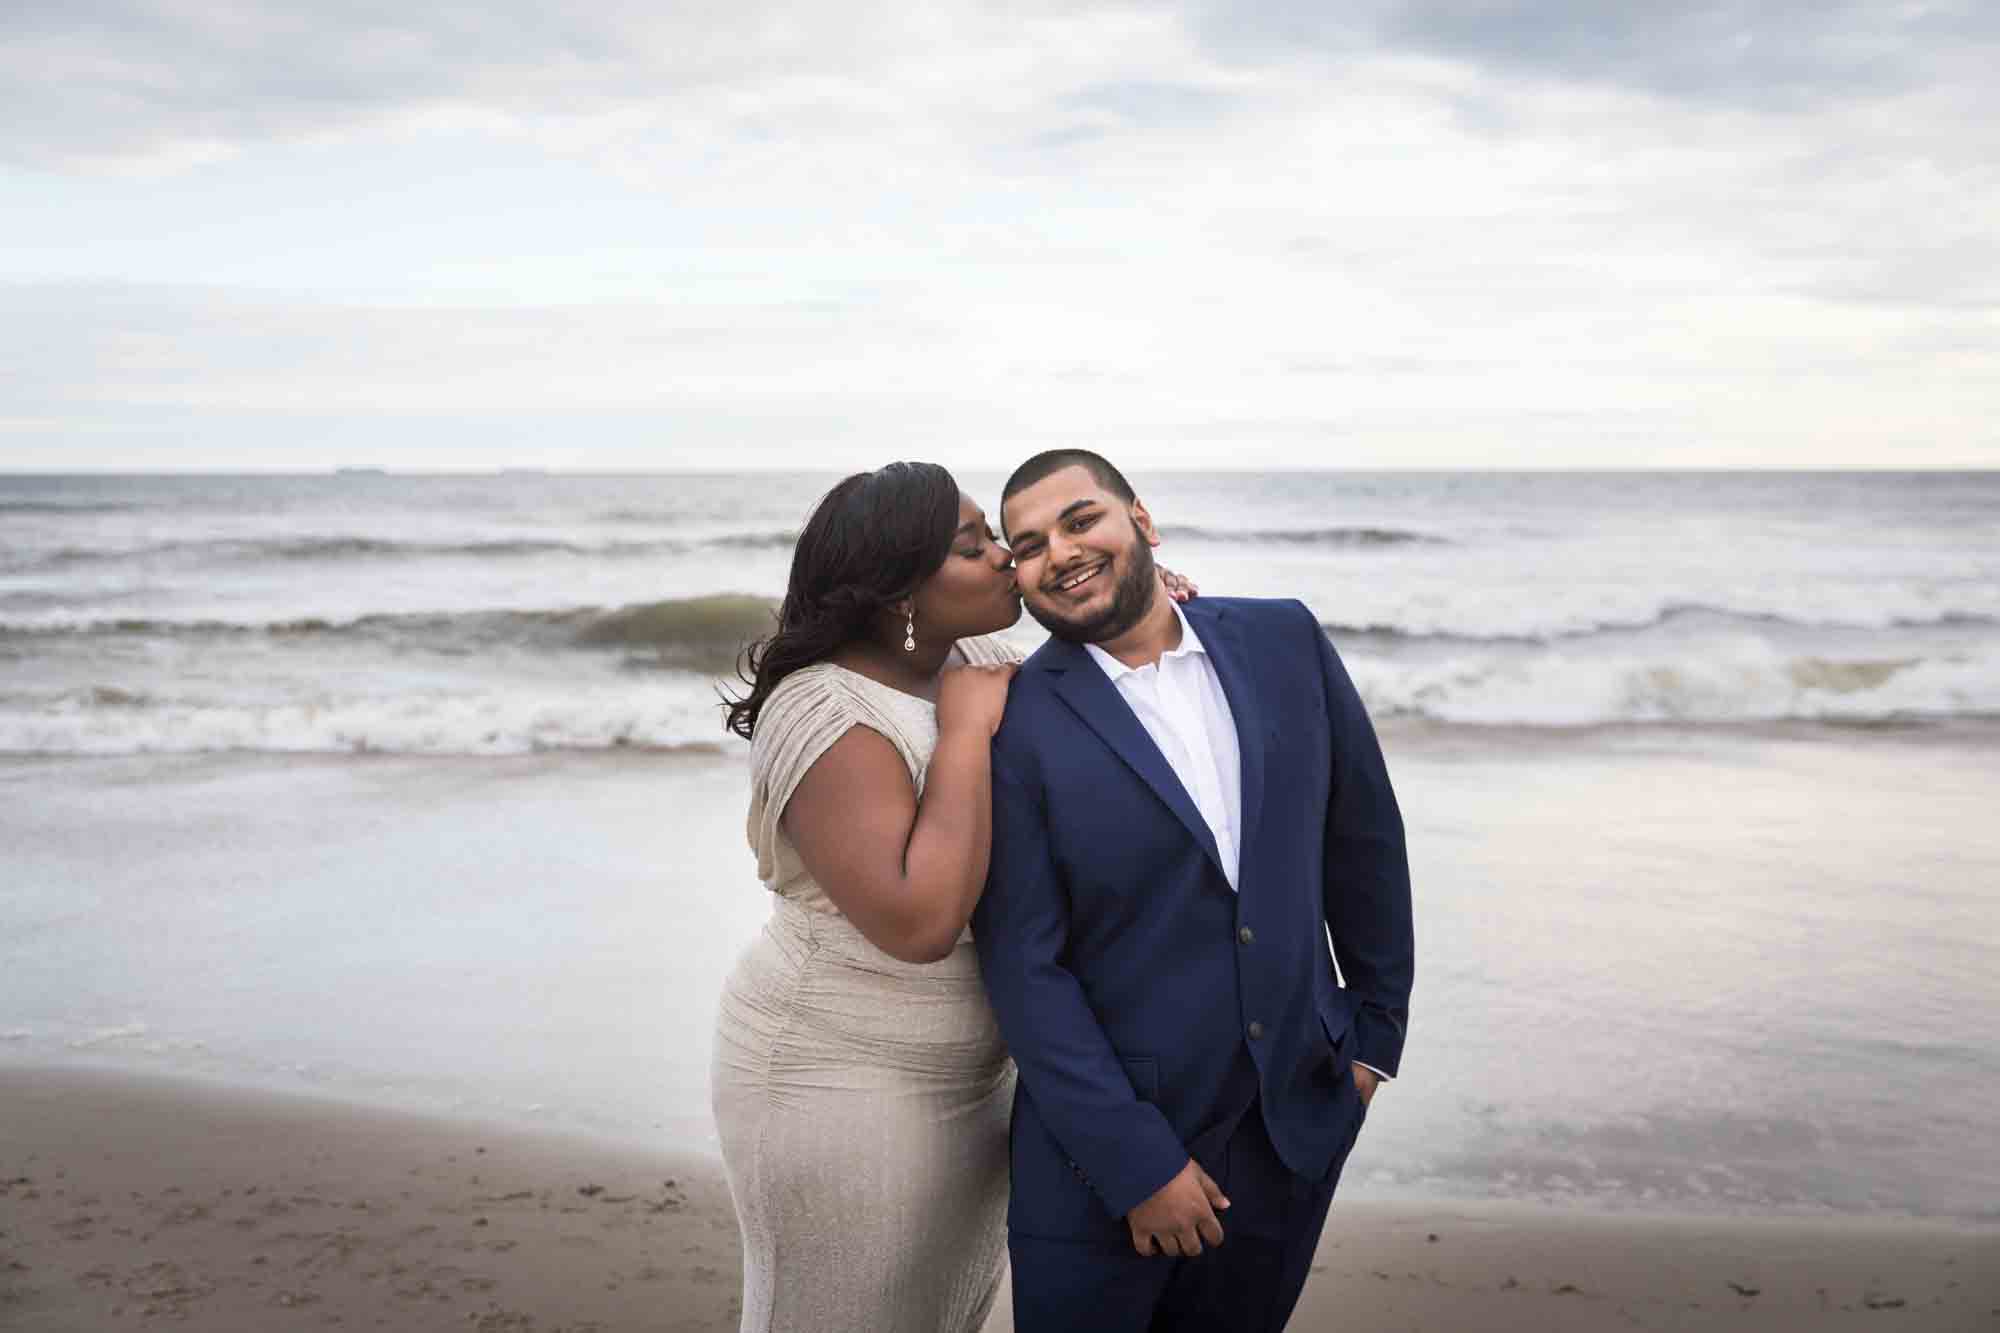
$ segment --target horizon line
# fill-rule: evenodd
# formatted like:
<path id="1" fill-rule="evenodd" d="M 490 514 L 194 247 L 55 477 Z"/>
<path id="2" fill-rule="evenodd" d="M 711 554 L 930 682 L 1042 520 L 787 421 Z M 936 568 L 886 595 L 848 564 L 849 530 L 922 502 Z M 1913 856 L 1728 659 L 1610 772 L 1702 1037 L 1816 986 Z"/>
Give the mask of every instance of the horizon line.
<path id="1" fill-rule="evenodd" d="M 385 465 L 344 464 L 305 468 L 190 467 L 166 469 L 102 468 L 42 469 L 0 469 L 0 478 L 151 477 L 393 478 L 535 476 L 568 477 L 846 475 L 864 468 L 765 465 L 761 466 L 651 468 L 504 466 L 398 468 Z M 1324 467 L 1283 465 L 1266 467 L 1121 464 L 1122 470 L 1191 475 L 1367 475 L 1400 474 L 1578 475 L 1745 474 L 1781 475 L 1870 474 L 1971 474 L 2000 472 L 2000 463 L 1948 463 L 1902 464 L 1844 463 L 1840 464 L 1774 464 L 1525 466 L 1429 465 Z M 1007 471 L 1005 466 L 964 468 L 946 464 L 948 470 L 972 474 Z"/>

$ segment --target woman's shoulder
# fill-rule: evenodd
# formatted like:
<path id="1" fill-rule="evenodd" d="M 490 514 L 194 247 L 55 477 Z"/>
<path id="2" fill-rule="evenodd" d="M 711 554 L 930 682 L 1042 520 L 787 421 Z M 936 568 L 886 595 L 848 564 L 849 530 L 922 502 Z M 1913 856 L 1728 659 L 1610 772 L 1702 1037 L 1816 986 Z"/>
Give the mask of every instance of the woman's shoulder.
<path id="1" fill-rule="evenodd" d="M 775 798 L 780 808 L 808 769 L 849 730 L 858 725 L 874 725 L 868 702 L 860 697 L 848 673 L 830 663 L 820 663 L 791 672 L 772 689 L 757 719 L 751 744 L 751 769 L 756 789 Z"/>
<path id="2" fill-rule="evenodd" d="M 988 635 L 959 640 L 957 646 L 961 655 L 969 665 L 1000 665 L 1017 663 L 1023 660 L 1023 654 L 1002 639 Z"/>
<path id="3" fill-rule="evenodd" d="M 803 724 L 852 718 L 857 712 L 859 702 L 850 673 L 830 662 L 819 662 L 790 672 L 771 690 L 758 717 L 754 742 L 764 741 L 768 732 L 774 739 L 778 733 Z"/>

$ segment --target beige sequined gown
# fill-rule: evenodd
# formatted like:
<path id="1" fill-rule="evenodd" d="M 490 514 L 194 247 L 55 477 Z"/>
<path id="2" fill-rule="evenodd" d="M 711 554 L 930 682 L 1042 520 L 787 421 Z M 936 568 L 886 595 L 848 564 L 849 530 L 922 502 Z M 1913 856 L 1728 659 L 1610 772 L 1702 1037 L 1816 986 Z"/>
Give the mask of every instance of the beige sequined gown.
<path id="1" fill-rule="evenodd" d="M 897 961 L 866 942 L 805 870 L 780 823 L 785 804 L 810 766 L 853 725 L 868 726 L 890 740 L 906 761 L 920 797 L 937 734 L 933 705 L 828 663 L 789 675 L 770 696 L 756 725 L 748 831 L 762 881 L 774 893 L 774 915 L 734 968 L 722 995 L 712 1075 L 713 1106 L 745 1248 L 742 1333 L 976 1333 L 987 1317 L 1006 1271 L 1007 1131 L 1014 1072 L 985 997 L 969 935 L 946 960 L 924 966 Z M 988 640 L 970 640 L 960 650 L 973 663 L 1015 660 L 1015 653 Z"/>

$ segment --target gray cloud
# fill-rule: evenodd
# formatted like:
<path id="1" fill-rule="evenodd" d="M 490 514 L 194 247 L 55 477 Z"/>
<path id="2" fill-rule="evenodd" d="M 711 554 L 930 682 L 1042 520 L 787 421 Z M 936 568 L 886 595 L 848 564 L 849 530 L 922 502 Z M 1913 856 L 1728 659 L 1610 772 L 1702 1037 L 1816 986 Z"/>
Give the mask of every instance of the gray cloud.
<path id="1" fill-rule="evenodd" d="M 1435 56 L 1524 77 L 1611 86 L 1668 97 L 1781 110 L 1905 91 L 1942 81 L 1983 81 L 2000 54 L 2000 9 L 1975 1 L 1905 5 L 1877 0 L 1699 0 L 1693 3 L 1652 3 L 1648 0 L 1377 0 L 1351 5 L 1328 5 L 1309 0 L 1205 0 L 1192 9 L 1207 40 L 1238 60 L 1310 55 L 1347 60 L 1390 51 Z"/>
<path id="2" fill-rule="evenodd" d="M 58 169 L 98 161 L 199 160 L 245 143 L 339 134 L 411 122 L 531 131 L 538 125 L 600 121 L 600 135 L 632 134 L 638 125 L 687 143 L 868 131 L 946 113 L 977 124 L 984 110 L 1015 142 L 1063 149 L 1129 131 L 1170 131 L 1220 120 L 1245 105 L 1243 89 L 1121 63 L 1120 9 L 1081 2 L 1044 9 L 950 0 L 917 11 L 887 2 L 816 6 L 768 0 L 658 6 L 619 0 L 574 7 L 501 0 L 479 6 L 204 0 L 15 0 L 0 36 L 0 160 Z M 1966 90 L 1965 111 L 1999 112 L 1989 72 L 2000 65 L 2000 8 L 1969 0 L 1918 5 L 1876 0 L 1721 0 L 1660 5 L 1632 0 L 1363 0 L 1348 6 L 1305 0 L 1186 0 L 1189 40 L 1224 69 L 1327 60 L 1342 68 L 1384 56 L 1417 55 L 1455 62 L 1498 79 L 1614 88 L 1703 104 L 1791 111 L 1948 86 Z M 1517 126 L 1506 95 L 1489 86 L 1439 91 L 1464 124 L 1505 132 Z"/>
<path id="3" fill-rule="evenodd" d="M 0 147 L 14 161 L 43 166 L 199 151 L 241 142 L 335 133 L 422 114 L 468 117 L 474 125 L 508 115 L 579 117 L 642 105 L 670 115 L 677 102 L 703 90 L 747 91 L 791 81 L 800 100 L 838 97 L 842 85 L 860 85 L 901 35 L 893 7 L 718 4 L 654 6 L 612 1 L 561 7 L 506 0 L 488 4 L 395 5 L 359 0 L 338 4 L 277 0 L 254 4 L 209 0 L 18 0 L 0 37 Z"/>

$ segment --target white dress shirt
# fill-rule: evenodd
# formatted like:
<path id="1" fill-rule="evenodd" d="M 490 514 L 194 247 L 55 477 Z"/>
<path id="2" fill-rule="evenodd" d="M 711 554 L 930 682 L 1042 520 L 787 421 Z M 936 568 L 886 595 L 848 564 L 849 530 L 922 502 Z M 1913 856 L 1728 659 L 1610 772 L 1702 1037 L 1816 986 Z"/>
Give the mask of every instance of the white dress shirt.
<path id="1" fill-rule="evenodd" d="M 1220 861 L 1231 888 L 1237 888 L 1240 862 L 1241 780 L 1239 741 L 1229 704 L 1207 650 L 1177 605 L 1173 606 L 1182 631 L 1182 643 L 1155 663 L 1135 668 L 1126 666 L 1094 643 L 1085 648 L 1116 687 L 1161 752 L 1212 833 Z"/>
<path id="2" fill-rule="evenodd" d="M 1241 765 L 1237 728 L 1228 701 L 1207 650 L 1177 604 L 1173 608 L 1182 630 L 1182 643 L 1155 663 L 1135 668 L 1126 666 L 1096 644 L 1085 644 L 1086 650 L 1116 687 L 1161 752 L 1210 829 L 1230 887 L 1237 890 L 1240 865 Z M 1389 1076 L 1373 1066 L 1354 1061 L 1387 1082 Z"/>

